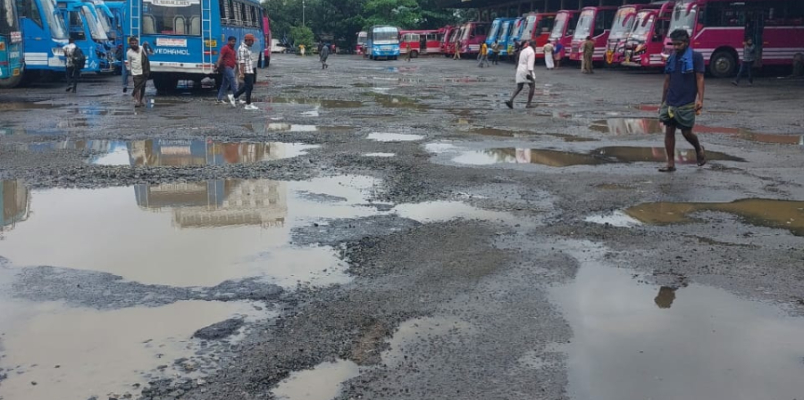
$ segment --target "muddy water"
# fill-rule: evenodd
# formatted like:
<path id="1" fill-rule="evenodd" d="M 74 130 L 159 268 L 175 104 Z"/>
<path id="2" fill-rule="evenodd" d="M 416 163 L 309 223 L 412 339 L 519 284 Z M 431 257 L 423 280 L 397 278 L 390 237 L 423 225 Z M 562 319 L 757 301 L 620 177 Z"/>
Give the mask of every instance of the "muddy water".
<path id="1" fill-rule="evenodd" d="M 638 220 L 649 224 L 662 225 L 684 223 L 695 221 L 694 214 L 703 211 L 724 212 L 739 216 L 748 224 L 772 228 L 788 230 L 795 235 L 804 237 L 804 201 L 794 201 L 763 199 L 744 199 L 726 203 L 671 203 L 667 202 L 647 203 L 634 206 L 625 210 L 626 214 Z"/>
<path id="2" fill-rule="evenodd" d="M 287 104 L 294 104 L 309 105 L 331 109 L 354 108 L 360 107 L 364 104 L 360 101 L 334 100 L 330 99 L 305 98 L 272 97 L 268 98 L 264 101 L 268 103 Z"/>
<path id="3" fill-rule="evenodd" d="M 35 303 L 3 299 L 0 303 L 0 326 L 3 332 L 0 365 L 9 376 L 0 386 L 0 398 L 8 400 L 55 399 L 86 399 L 92 396 L 102 399 L 111 398 L 110 394 L 138 393 L 133 383 L 145 384 L 148 379 L 143 376 L 161 365 L 167 366 L 163 372 L 166 376 L 186 372 L 173 362 L 176 358 L 192 357 L 200 347 L 200 340 L 190 338 L 197 329 L 233 317 L 254 318 L 258 313 L 250 302 L 228 302 L 184 301 L 157 308 L 137 307 L 112 311 L 101 311 L 69 307 L 56 303 Z"/>
<path id="4" fill-rule="evenodd" d="M 598 139 L 581 137 L 567 134 L 553 133 L 541 133 L 525 131 L 516 131 L 485 127 L 483 128 L 477 128 L 470 130 L 470 133 L 483 135 L 486 136 L 509 137 L 519 138 L 520 137 L 530 137 L 547 136 L 559 138 L 567 142 L 577 142 L 598 141 Z"/>
<path id="5" fill-rule="evenodd" d="M 594 131 L 607 134 L 626 135 L 663 134 L 666 128 L 656 118 L 610 118 L 608 119 L 595 121 L 590 125 L 590 129 Z M 736 137 L 745 140 L 763 143 L 798 145 L 804 146 L 804 134 L 781 134 L 759 133 L 744 129 L 701 125 L 696 125 L 694 129 L 694 133 L 703 133 L 724 134 Z"/>
<path id="6" fill-rule="evenodd" d="M 3 209 L 15 215 L 14 229 L 4 233 L 4 240 L 0 241 L 0 254 L 17 266 L 45 265 L 108 272 L 140 283 L 179 286 L 212 286 L 226 280 L 257 276 L 286 287 L 294 287 L 298 281 L 321 285 L 349 281 L 342 264 L 331 247 L 297 247 L 290 245 L 290 229 L 331 218 L 347 218 L 374 215 L 377 210 L 364 205 L 377 180 L 360 176 L 342 176 L 299 182 L 287 182 L 264 180 L 220 180 L 84 190 L 80 189 L 64 189 L 21 191 L 17 183 L 4 183 L 2 187 L 17 188 L 9 193 L 9 205 L 4 200 Z M 338 202 L 317 202 L 316 194 L 338 197 Z"/>
<path id="7" fill-rule="evenodd" d="M 551 289 L 554 299 L 568 320 L 573 331 L 573 340 L 565 346 L 569 356 L 569 395 L 576 399 L 617 400 L 641 400 L 704 399 L 713 400 L 796 399 L 804 392 L 804 362 L 804 319 L 788 317 L 773 306 L 740 298 L 722 290 L 694 284 L 684 287 L 660 287 L 639 282 L 642 278 L 631 270 L 612 267 L 597 262 L 604 257 L 601 251 L 595 258 L 581 258 L 581 266 L 574 281 L 569 285 Z"/>
<path id="8" fill-rule="evenodd" d="M 665 150 L 661 148 L 621 147 L 604 147 L 588 153 L 576 153 L 563 151 L 542 149 L 500 148 L 477 151 L 467 151 L 454 158 L 453 162 L 470 165 L 517 164 L 538 164 L 556 167 L 565 167 L 581 165 L 599 165 L 613 163 L 660 162 L 666 160 Z M 695 150 L 676 150 L 676 162 L 680 164 L 693 164 L 697 163 Z M 713 151 L 707 153 L 707 159 L 711 161 L 745 161 L 742 159 Z"/>
<path id="9" fill-rule="evenodd" d="M 381 132 L 374 132 L 367 135 L 367 139 L 376 141 L 381 142 L 393 142 L 414 141 L 418 141 L 424 139 L 424 136 L 411 134 L 385 133 Z"/>
<path id="10" fill-rule="evenodd" d="M 278 400 L 328 400 L 336 398 L 340 392 L 343 382 L 359 375 L 358 365 L 349 360 L 321 363 L 312 369 L 292 373 L 290 377 L 281 382 L 272 392 Z"/>

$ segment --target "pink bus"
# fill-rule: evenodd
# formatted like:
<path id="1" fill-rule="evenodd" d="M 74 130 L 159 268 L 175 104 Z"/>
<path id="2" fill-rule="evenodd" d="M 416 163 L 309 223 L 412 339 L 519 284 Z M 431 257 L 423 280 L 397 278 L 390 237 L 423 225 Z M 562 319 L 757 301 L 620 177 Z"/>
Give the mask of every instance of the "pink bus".
<path id="1" fill-rule="evenodd" d="M 272 35 L 270 27 L 270 21 L 268 16 L 264 14 L 263 19 L 263 25 L 264 41 L 265 45 L 264 48 L 263 63 L 262 67 L 266 68 L 270 65 L 271 57 Z"/>
<path id="2" fill-rule="evenodd" d="M 664 66 L 663 54 L 665 38 L 667 34 L 674 5 L 674 2 L 670 1 L 663 4 L 660 9 L 644 9 L 636 14 L 633 28 L 626 39 L 622 54 L 622 65 L 630 67 L 655 68 Z"/>
<path id="3" fill-rule="evenodd" d="M 536 59 L 544 58 L 544 52 L 543 47 L 547 42 L 552 31 L 557 13 L 530 13 L 525 18 L 525 26 L 517 40 L 530 40 L 535 42 Z"/>
<path id="4" fill-rule="evenodd" d="M 445 36 L 446 43 L 445 44 L 444 51 L 445 57 L 450 57 L 454 55 L 455 50 L 455 46 L 462 36 L 464 28 L 463 26 L 457 26 L 451 28 L 450 34 Z"/>
<path id="5" fill-rule="evenodd" d="M 461 29 L 460 44 L 460 53 L 463 54 L 470 55 L 479 53 L 481 44 L 485 42 L 489 26 L 489 23 L 473 21 L 474 22 L 468 22 L 463 25 Z"/>
<path id="6" fill-rule="evenodd" d="M 677 29 L 685 29 L 690 33 L 692 47 L 702 53 L 710 74 L 715 77 L 734 77 L 743 52 L 743 41 L 750 37 L 757 46 L 758 57 L 754 63 L 754 68 L 766 65 L 792 65 L 794 54 L 804 52 L 804 0 L 743 0 L 738 2 L 726 0 L 680 0 L 675 3 L 669 27 L 668 34 Z M 664 58 L 668 56 L 672 50 L 672 44 L 668 37 L 665 42 Z"/>
<path id="7" fill-rule="evenodd" d="M 456 28 L 448 25 L 438 30 L 443 33 L 441 35 L 440 52 L 448 56 L 454 54 L 454 47 L 453 49 L 453 53 L 450 53 L 449 49 L 450 47 L 449 45 L 452 38 L 452 43 L 454 43 L 454 39 L 452 37 L 453 33 L 455 32 Z"/>
<path id="8" fill-rule="evenodd" d="M 365 45 L 367 41 L 368 36 L 368 32 L 364 31 L 361 31 L 357 33 L 357 38 L 356 43 L 355 54 L 362 55 L 366 54 L 365 49 Z"/>
<path id="9" fill-rule="evenodd" d="M 549 39 L 559 43 L 565 48 L 561 51 L 561 58 L 568 57 L 571 44 L 577 22 L 579 18 L 580 12 L 576 10 L 562 10 L 557 13 L 551 34 Z"/>
<path id="10" fill-rule="evenodd" d="M 587 36 L 591 36 L 595 43 L 595 48 L 593 56 L 593 61 L 603 61 L 604 59 L 607 41 L 609 35 L 609 31 L 618 7 L 614 6 L 602 6 L 600 7 L 586 7 L 582 9 L 571 44 L 570 59 L 578 61 L 582 60 L 582 46 Z"/>
<path id="11" fill-rule="evenodd" d="M 614 18 L 607 41 L 605 60 L 607 65 L 617 65 L 623 62 L 625 44 L 627 37 L 633 29 L 636 19 L 637 13 L 645 9 L 660 9 L 665 3 L 651 3 L 649 4 L 631 4 L 620 6 Z"/>

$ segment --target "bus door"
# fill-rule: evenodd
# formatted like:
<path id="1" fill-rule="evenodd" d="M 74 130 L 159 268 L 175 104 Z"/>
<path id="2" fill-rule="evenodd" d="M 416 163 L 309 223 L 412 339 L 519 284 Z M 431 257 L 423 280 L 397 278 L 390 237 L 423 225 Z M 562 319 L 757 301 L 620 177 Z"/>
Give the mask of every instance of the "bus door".
<path id="1" fill-rule="evenodd" d="M 753 66 L 754 68 L 758 68 L 762 66 L 762 51 L 764 43 L 764 39 L 763 34 L 764 30 L 765 14 L 764 10 L 748 10 L 745 15 L 745 29 L 744 38 L 751 38 L 755 46 L 755 60 Z"/>

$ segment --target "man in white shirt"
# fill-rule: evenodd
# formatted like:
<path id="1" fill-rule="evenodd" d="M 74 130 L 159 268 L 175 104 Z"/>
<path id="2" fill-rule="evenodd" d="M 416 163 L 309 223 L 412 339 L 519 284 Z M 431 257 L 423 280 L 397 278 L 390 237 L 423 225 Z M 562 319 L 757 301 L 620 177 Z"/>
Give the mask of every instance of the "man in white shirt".
<path id="1" fill-rule="evenodd" d="M 75 40 L 72 38 L 70 38 L 68 44 L 62 48 L 65 59 L 66 74 L 68 85 L 65 92 L 75 92 L 77 86 L 78 74 L 80 74 L 80 68 L 75 68 L 73 61 L 73 53 L 76 47 Z"/>
<path id="2" fill-rule="evenodd" d="M 129 49 L 126 54 L 130 71 L 133 79 L 134 86 L 132 94 L 135 100 L 135 107 L 144 107 L 144 94 L 149 72 L 147 67 L 148 65 L 147 55 L 144 49 L 139 46 L 137 37 L 129 37 Z"/>
<path id="3" fill-rule="evenodd" d="M 237 61 L 239 68 L 239 77 L 244 80 L 244 85 L 236 92 L 234 96 L 237 100 L 244 92 L 246 97 L 245 101 L 246 103 L 244 109 L 249 110 L 258 110 L 258 108 L 251 103 L 251 95 L 253 88 L 255 77 L 255 65 L 252 56 L 251 47 L 255 40 L 254 34 L 246 34 L 243 41 L 240 46 L 237 53 Z"/>
<path id="4" fill-rule="evenodd" d="M 533 47 L 534 44 L 530 41 L 526 40 L 523 43 L 523 48 L 520 53 L 517 67 L 516 76 L 517 89 L 509 100 L 505 103 L 509 108 L 513 109 L 513 101 L 522 90 L 526 82 L 529 86 L 529 90 L 527 107 L 530 107 L 535 93 L 535 78 L 533 73 L 535 61 L 535 51 Z"/>

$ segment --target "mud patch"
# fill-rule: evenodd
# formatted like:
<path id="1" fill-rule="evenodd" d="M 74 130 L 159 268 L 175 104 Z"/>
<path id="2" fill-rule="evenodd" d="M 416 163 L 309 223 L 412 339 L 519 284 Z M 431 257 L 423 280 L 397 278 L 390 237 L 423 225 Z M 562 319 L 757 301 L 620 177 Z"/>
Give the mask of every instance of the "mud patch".
<path id="1" fill-rule="evenodd" d="M 699 221 L 692 216 L 696 213 L 704 211 L 723 212 L 740 216 L 747 224 L 771 228 L 788 230 L 796 236 L 804 236 L 804 202 L 800 201 L 775 200 L 769 199 L 742 199 L 727 203 L 674 203 L 666 202 L 646 203 L 634 206 L 625 210 L 626 214 L 646 224 L 659 225 L 681 224 Z"/>
<path id="2" fill-rule="evenodd" d="M 358 376 L 360 368 L 354 362 L 347 360 L 338 360 L 320 364 L 309 370 L 294 372 L 290 377 L 280 382 L 272 392 L 278 400 L 330 400 L 336 398 L 341 391 L 343 382 Z"/>

